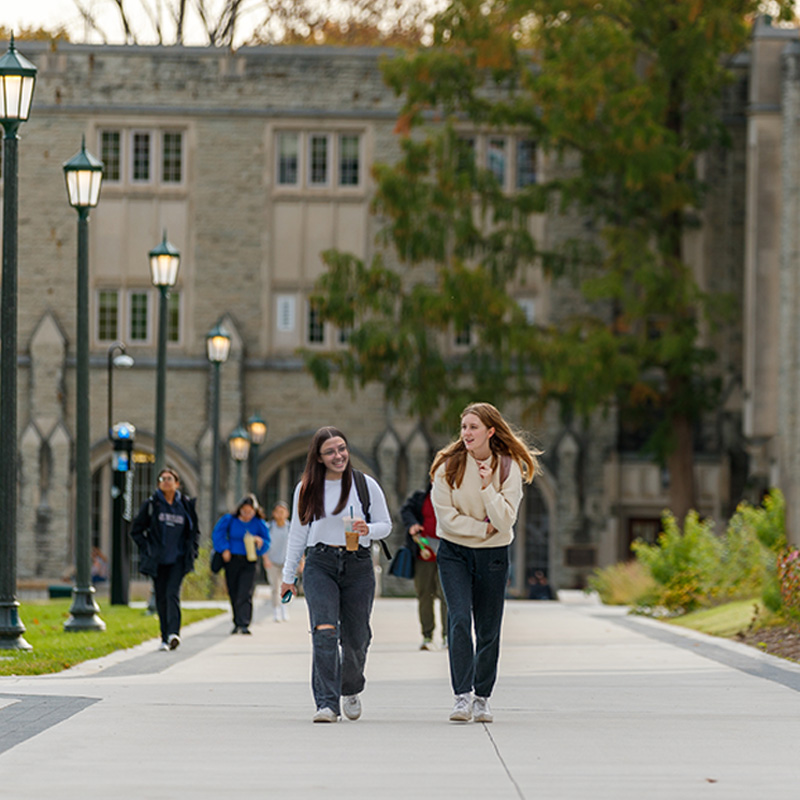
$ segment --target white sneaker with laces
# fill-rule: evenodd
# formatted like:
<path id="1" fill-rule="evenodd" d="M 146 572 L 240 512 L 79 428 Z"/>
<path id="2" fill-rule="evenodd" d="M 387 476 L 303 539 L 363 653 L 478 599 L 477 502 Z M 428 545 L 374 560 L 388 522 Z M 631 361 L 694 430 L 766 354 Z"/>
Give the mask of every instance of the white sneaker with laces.
<path id="1" fill-rule="evenodd" d="M 480 722 L 489 723 L 493 722 L 493 715 L 489 705 L 489 699 L 485 697 L 475 696 L 472 709 L 473 711 L 473 718 L 475 722 Z"/>
<path id="2" fill-rule="evenodd" d="M 362 711 L 362 707 L 359 694 L 342 696 L 342 702 L 344 715 L 351 720 L 357 720 L 361 715 Z"/>
<path id="3" fill-rule="evenodd" d="M 313 723 L 334 723 L 338 721 L 338 716 L 335 711 L 326 707 L 317 709 L 312 719 Z"/>
<path id="4" fill-rule="evenodd" d="M 168 642 L 162 641 L 158 647 L 158 651 L 169 651 L 170 649 Z"/>
<path id="5" fill-rule="evenodd" d="M 449 718 L 452 721 L 459 721 L 468 722 L 472 717 L 472 697 L 471 693 L 455 694 L 455 702 Z"/>

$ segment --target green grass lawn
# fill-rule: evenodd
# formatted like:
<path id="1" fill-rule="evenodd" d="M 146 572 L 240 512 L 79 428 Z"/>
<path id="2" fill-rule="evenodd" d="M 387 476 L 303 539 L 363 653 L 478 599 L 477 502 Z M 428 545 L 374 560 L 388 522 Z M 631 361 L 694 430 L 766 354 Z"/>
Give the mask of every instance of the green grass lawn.
<path id="1" fill-rule="evenodd" d="M 33 647 L 33 651 L 0 650 L 0 676 L 21 675 L 33 675 L 57 672 L 84 661 L 101 657 L 115 651 L 132 647 L 159 635 L 158 616 L 147 615 L 143 609 L 135 609 L 119 605 L 102 606 L 100 616 L 106 625 L 106 630 L 68 633 L 63 630 L 64 623 L 70 616 L 71 599 L 67 599 L 22 603 L 19 612 L 26 629 L 23 637 Z M 186 625 L 224 612 L 214 608 L 183 608 L 181 621 Z"/>
<path id="2" fill-rule="evenodd" d="M 679 625 L 709 634 L 724 637 L 731 637 L 749 628 L 756 615 L 759 623 L 763 622 L 767 614 L 761 600 L 752 599 L 731 602 L 713 608 L 705 609 L 689 613 L 683 616 L 667 620 L 672 624 Z"/>

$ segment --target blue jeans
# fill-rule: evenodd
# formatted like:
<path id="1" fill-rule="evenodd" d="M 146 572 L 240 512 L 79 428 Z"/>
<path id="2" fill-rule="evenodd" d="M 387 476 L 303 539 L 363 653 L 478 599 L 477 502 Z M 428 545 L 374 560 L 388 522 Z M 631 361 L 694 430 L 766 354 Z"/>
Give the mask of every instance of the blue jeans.
<path id="1" fill-rule="evenodd" d="M 509 546 L 490 548 L 468 548 L 442 539 L 437 557 L 441 582 L 448 608 L 449 632 L 448 636 L 451 683 L 455 694 L 468 693 L 474 689 L 475 694 L 482 697 L 490 697 L 496 679 L 504 601 L 509 568 Z M 473 621 L 476 639 L 473 645 Z"/>
<path id="2" fill-rule="evenodd" d="M 371 639 L 370 619 L 375 591 L 375 579 L 370 550 L 364 547 L 352 552 L 321 545 L 309 549 L 303 574 L 303 583 L 312 634 L 312 690 L 317 708 L 330 708 L 340 715 L 340 696 L 360 693 L 364 689 L 365 679 L 364 672 L 367 652 Z"/>

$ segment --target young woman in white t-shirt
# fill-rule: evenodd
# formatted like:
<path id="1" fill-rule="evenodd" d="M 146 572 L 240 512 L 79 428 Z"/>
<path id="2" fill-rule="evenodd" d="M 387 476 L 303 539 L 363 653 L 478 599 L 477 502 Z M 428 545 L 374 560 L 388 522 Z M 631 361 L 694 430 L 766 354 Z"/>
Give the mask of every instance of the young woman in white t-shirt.
<path id="1" fill-rule="evenodd" d="M 375 479 L 365 476 L 371 504 L 371 522 L 365 522 L 355 483 L 347 440 L 340 430 L 328 426 L 318 430 L 312 439 L 303 476 L 295 490 L 281 595 L 289 591 L 296 593 L 295 580 L 299 563 L 305 553 L 303 583 L 312 634 L 312 690 L 316 705 L 313 722 L 337 722 L 342 708 L 347 719 L 356 720 L 361 714 L 361 693 L 365 684 L 364 667 L 371 637 L 370 620 L 375 590 L 375 579 L 371 555 L 371 542 L 389 536 L 392 526 L 384 494 Z M 343 516 L 355 516 L 354 530 L 359 534 L 358 549 L 347 551 Z"/>

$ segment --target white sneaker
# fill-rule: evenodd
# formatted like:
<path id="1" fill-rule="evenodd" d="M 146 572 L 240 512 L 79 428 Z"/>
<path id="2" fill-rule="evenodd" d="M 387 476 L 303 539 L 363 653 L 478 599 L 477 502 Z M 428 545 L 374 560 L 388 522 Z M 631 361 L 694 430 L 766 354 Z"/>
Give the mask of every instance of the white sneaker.
<path id="1" fill-rule="evenodd" d="M 361 715 L 362 711 L 362 707 L 359 694 L 342 696 L 342 702 L 344 715 L 351 720 L 357 720 Z"/>
<path id="2" fill-rule="evenodd" d="M 312 719 L 313 723 L 334 723 L 338 721 L 338 716 L 335 711 L 326 707 L 317 709 Z"/>
<path id="3" fill-rule="evenodd" d="M 282 621 L 288 621 L 290 617 L 289 609 L 287 604 L 283 604 L 280 608 L 281 616 Z"/>
<path id="4" fill-rule="evenodd" d="M 473 711 L 473 718 L 475 722 L 480 722 L 489 723 L 493 722 L 493 715 L 490 708 L 488 698 L 485 697 L 475 696 L 472 709 Z"/>
<path id="5" fill-rule="evenodd" d="M 432 651 L 436 648 L 431 637 L 424 637 L 421 645 L 419 650 L 428 651 Z"/>
<path id="6" fill-rule="evenodd" d="M 170 634 L 168 641 L 168 646 L 170 650 L 174 650 L 180 645 L 181 641 L 179 635 L 175 634 Z"/>
<path id="7" fill-rule="evenodd" d="M 168 642 L 162 641 L 158 647 L 158 651 L 169 651 L 170 649 Z"/>
<path id="8" fill-rule="evenodd" d="M 471 693 L 456 694 L 454 706 L 449 718 L 452 721 L 461 721 L 468 722 L 472 717 L 472 698 Z"/>
<path id="9" fill-rule="evenodd" d="M 276 623 L 280 622 L 282 618 L 281 609 L 277 607 L 276 607 L 273 612 L 274 620 Z"/>

